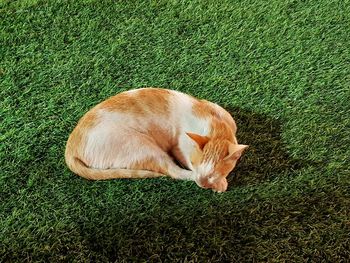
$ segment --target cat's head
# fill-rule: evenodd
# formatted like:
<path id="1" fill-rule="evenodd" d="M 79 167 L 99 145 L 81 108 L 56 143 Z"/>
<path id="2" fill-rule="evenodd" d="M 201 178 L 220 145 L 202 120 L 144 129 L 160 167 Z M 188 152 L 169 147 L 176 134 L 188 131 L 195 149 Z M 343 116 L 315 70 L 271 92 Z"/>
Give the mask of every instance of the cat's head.
<path id="1" fill-rule="evenodd" d="M 228 185 L 226 177 L 234 168 L 238 160 L 244 151 L 248 147 L 247 145 L 235 144 L 225 139 L 208 138 L 209 137 L 191 133 L 186 134 L 194 141 L 196 146 L 191 156 L 191 162 L 196 174 L 196 178 L 195 180 L 198 185 L 203 188 L 209 188 L 218 192 L 222 192 L 226 191 Z"/>

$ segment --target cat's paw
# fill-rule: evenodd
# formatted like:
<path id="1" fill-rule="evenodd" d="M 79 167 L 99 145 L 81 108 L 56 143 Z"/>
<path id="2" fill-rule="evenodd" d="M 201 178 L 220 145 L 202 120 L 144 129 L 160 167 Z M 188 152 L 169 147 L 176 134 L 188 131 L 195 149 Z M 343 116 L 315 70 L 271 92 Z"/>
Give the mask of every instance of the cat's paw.
<path id="1" fill-rule="evenodd" d="M 225 179 L 221 180 L 220 180 L 216 182 L 212 188 L 213 191 L 219 193 L 225 192 L 227 190 L 228 184 L 227 180 Z"/>
<path id="2" fill-rule="evenodd" d="M 181 180 L 192 180 L 190 181 L 194 180 L 195 176 L 194 172 L 190 170 L 181 169 L 181 171 L 179 171 L 172 176 L 170 176 L 174 179 Z"/>

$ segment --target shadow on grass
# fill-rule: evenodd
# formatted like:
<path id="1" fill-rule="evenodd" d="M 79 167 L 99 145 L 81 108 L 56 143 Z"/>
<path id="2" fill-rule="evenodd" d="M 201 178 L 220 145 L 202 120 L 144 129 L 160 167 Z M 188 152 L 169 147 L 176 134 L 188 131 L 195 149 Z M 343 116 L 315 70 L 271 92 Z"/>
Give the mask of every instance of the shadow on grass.
<path id="1" fill-rule="evenodd" d="M 238 129 L 237 136 L 239 143 L 246 144 L 250 146 L 235 169 L 231 173 L 228 179 L 229 181 L 229 186 L 248 185 L 256 184 L 273 178 L 280 175 L 287 174 L 306 166 L 310 165 L 310 162 L 294 159 L 289 156 L 281 139 L 281 123 L 277 120 L 252 112 L 236 108 L 232 109 L 227 109 L 235 119 Z"/>

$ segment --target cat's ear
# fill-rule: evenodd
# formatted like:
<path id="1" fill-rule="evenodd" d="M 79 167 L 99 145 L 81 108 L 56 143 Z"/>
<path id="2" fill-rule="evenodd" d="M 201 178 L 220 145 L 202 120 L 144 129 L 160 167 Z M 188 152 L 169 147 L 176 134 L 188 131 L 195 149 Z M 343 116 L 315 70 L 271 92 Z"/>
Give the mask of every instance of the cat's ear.
<path id="1" fill-rule="evenodd" d="M 235 144 L 230 143 L 229 145 L 228 154 L 224 159 L 225 160 L 231 159 L 232 160 L 238 160 L 241 156 L 245 149 L 246 149 L 250 146 L 247 145 Z"/>
<path id="2" fill-rule="evenodd" d="M 206 144 L 210 139 L 209 137 L 196 134 L 192 133 L 185 133 L 195 142 L 196 142 L 200 149 L 200 150 L 204 150 L 203 149 Z"/>

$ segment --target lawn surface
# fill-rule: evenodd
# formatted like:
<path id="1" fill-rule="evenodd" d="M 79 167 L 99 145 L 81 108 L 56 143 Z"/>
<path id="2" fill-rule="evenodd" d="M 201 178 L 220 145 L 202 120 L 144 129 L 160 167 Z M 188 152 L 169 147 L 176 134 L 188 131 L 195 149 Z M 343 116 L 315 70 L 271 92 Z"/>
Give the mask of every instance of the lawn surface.
<path id="1" fill-rule="evenodd" d="M 321 261 L 344 262 L 350 258 L 350 30 L 350 4 L 346 1 L 313 0 L 307 1 L 262 1 L 252 0 L 230 1 L 81 1 L 0 0 L 0 261 L 41 261 L 46 262 L 67 261 L 228 262 L 280 262 Z M 64 150 L 67 137 L 81 116 L 92 106 L 117 92 L 144 86 L 157 86 L 179 90 L 220 104 L 230 110 L 239 125 L 238 140 L 251 146 L 230 178 L 229 192 L 219 194 L 198 188 L 195 183 L 161 179 L 91 182 L 75 176 L 64 165 Z"/>

